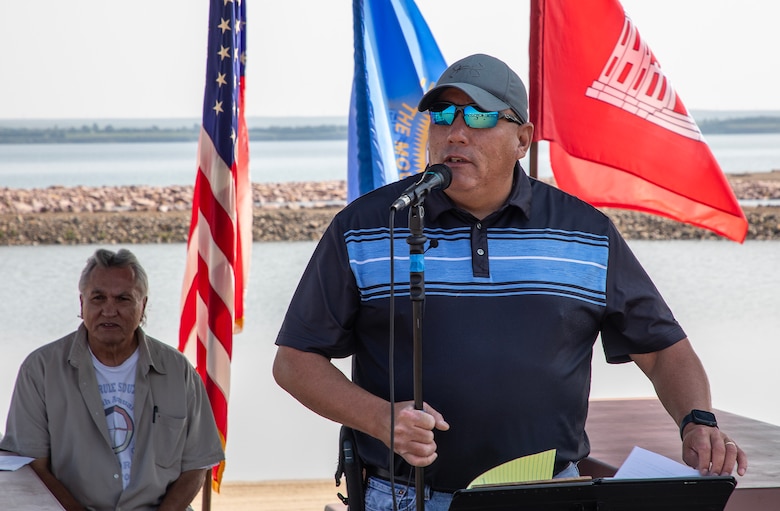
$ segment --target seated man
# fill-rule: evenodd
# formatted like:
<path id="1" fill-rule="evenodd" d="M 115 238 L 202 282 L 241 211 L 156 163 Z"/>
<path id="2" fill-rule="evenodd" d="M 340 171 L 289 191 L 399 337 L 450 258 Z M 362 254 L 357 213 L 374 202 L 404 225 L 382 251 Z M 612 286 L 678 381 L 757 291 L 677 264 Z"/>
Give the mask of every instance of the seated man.
<path id="1" fill-rule="evenodd" d="M 391 479 L 404 506 L 415 500 L 413 467 L 424 467 L 426 510 L 448 509 L 453 493 L 486 470 L 517 457 L 556 449 L 555 476 L 577 476 L 577 463 L 589 454 L 589 442 L 584 429 L 587 416 L 593 346 L 599 335 L 609 363 L 633 362 L 647 375 L 672 419 L 680 426 L 683 460 L 706 474 L 745 473 L 748 459 L 726 432 L 715 427 L 707 375 L 680 325 L 612 222 L 597 209 L 553 187 L 528 177 L 517 162 L 527 154 L 534 128 L 528 121 L 528 100 L 523 82 L 505 63 L 486 55 L 472 55 L 451 65 L 417 107 L 430 113 L 428 163 L 447 165 L 453 173 L 450 187 L 428 193 L 425 204 L 425 236 L 435 242 L 426 247 L 426 291 L 423 354 L 423 410 L 415 410 L 413 398 L 413 313 L 409 293 L 409 272 L 395 271 L 398 296 L 390 302 L 389 207 L 419 176 L 381 187 L 355 200 L 335 217 L 315 251 L 292 300 L 278 336 L 274 374 L 279 384 L 313 411 L 356 430 L 357 451 L 367 471 L 366 510 L 392 509 Z M 388 330 L 394 326 L 395 402 L 391 404 Z M 329 360 L 353 356 L 351 382 Z M 409 235 L 407 214 L 395 218 L 397 241 Z M 409 261 L 396 261 L 396 269 L 408 268 Z M 398 455 L 390 466 L 390 445 Z"/>
<path id="2" fill-rule="evenodd" d="M 5 435 L 0 442 L 0 448 L 36 459 L 30 465 L 66 510 L 185 510 L 199 491 L 209 469 L 225 458 L 210 405 L 201 379 L 187 359 L 174 348 L 146 335 L 140 326 L 144 319 L 148 287 L 146 272 L 132 253 L 123 249 L 116 252 L 100 249 L 89 258 L 79 281 L 82 323 L 76 331 L 31 353 L 21 365 L 12 397 Z"/>

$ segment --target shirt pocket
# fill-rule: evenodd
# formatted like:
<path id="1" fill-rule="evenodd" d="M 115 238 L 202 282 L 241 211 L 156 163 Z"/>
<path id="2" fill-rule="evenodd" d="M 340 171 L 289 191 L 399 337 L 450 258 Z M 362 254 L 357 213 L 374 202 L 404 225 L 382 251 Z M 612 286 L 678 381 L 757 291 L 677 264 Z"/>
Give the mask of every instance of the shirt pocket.
<path id="1" fill-rule="evenodd" d="M 169 468 L 173 465 L 181 462 L 183 452 L 186 438 L 186 433 L 187 419 L 160 414 L 156 417 L 153 429 L 153 445 L 155 456 L 155 464 L 162 468 Z"/>

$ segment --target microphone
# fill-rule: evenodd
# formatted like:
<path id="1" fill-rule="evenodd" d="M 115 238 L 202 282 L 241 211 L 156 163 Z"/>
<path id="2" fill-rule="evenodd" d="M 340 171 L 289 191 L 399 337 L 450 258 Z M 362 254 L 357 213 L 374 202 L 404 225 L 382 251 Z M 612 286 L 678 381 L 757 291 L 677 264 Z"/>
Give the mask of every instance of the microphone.
<path id="1" fill-rule="evenodd" d="M 444 164 L 437 164 L 427 167 L 418 181 L 406 189 L 392 205 L 389 209 L 399 211 L 412 204 L 418 204 L 422 202 L 430 191 L 437 189 L 445 189 L 450 185 L 452 178 L 452 173 L 450 168 Z"/>

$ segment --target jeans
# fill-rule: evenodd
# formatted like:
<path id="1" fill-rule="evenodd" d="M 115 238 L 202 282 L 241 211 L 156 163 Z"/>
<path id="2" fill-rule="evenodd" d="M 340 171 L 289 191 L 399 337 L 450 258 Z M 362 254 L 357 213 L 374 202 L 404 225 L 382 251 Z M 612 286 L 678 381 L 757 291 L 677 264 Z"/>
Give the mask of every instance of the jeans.
<path id="1" fill-rule="evenodd" d="M 393 503 L 390 482 L 374 477 L 369 477 L 365 495 L 365 511 L 393 511 Z M 396 480 L 395 491 L 398 511 L 414 511 L 416 507 L 416 491 L 414 485 L 408 486 Z M 448 511 L 452 497 L 451 493 L 432 491 L 427 484 L 424 489 L 425 495 L 425 503 L 424 507 L 426 511 Z"/>
<path id="2" fill-rule="evenodd" d="M 393 504 L 390 482 L 376 477 L 369 477 L 365 494 L 365 511 L 393 511 Z M 453 494 L 444 492 L 432 491 L 427 484 L 424 489 L 425 501 L 424 507 L 425 511 L 448 511 Z M 396 480 L 395 488 L 397 507 L 398 511 L 414 511 L 416 507 L 416 493 L 414 485 L 409 486 Z M 579 477 L 579 471 L 576 463 L 571 463 L 553 478 L 566 478 Z"/>

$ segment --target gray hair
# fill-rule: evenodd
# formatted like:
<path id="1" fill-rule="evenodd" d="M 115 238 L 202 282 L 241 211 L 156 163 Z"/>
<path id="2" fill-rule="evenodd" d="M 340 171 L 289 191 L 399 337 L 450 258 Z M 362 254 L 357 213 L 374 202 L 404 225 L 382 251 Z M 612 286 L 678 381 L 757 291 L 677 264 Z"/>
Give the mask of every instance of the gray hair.
<path id="1" fill-rule="evenodd" d="M 137 286 L 140 292 L 142 297 L 146 297 L 148 292 L 148 279 L 147 274 L 134 254 L 126 249 L 121 249 L 115 252 L 105 249 L 98 249 L 92 256 L 87 259 L 87 263 L 81 274 L 79 282 L 79 292 L 83 294 L 85 292 L 88 280 L 92 272 L 96 267 L 107 268 L 130 268 L 133 272 Z"/>

